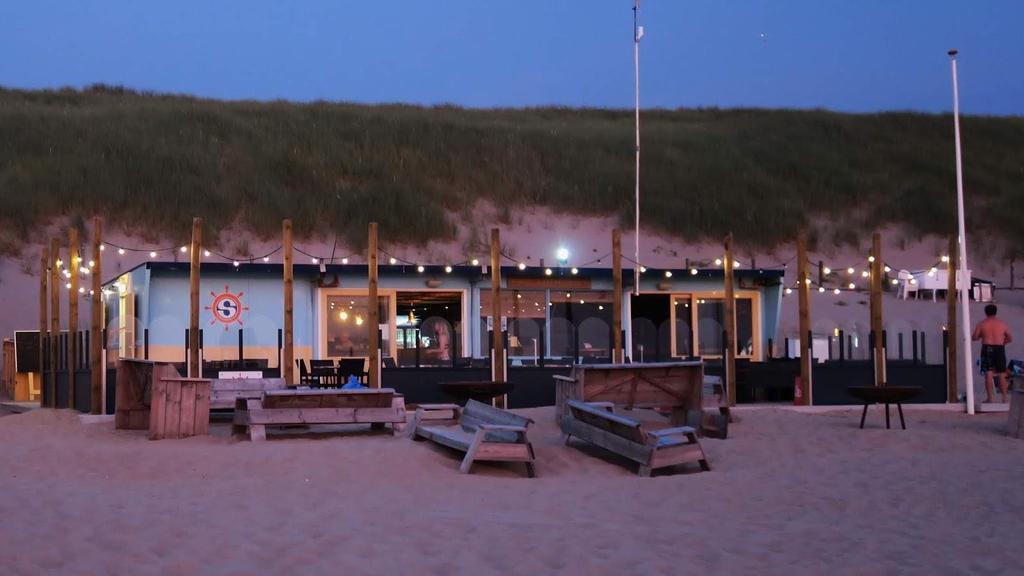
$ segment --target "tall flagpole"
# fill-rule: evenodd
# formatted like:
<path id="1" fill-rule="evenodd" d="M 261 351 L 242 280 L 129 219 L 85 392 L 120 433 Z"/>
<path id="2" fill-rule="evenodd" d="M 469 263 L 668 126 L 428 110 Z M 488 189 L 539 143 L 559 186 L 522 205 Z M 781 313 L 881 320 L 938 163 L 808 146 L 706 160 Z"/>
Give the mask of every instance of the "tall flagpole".
<path id="1" fill-rule="evenodd" d="M 954 121 L 957 186 L 959 259 L 960 268 L 959 273 L 959 284 L 961 315 L 961 330 L 963 341 L 963 363 L 965 374 L 966 398 L 968 414 L 975 414 L 972 354 L 970 332 L 969 303 L 967 290 L 969 282 L 967 274 L 968 268 L 964 208 L 962 165 L 959 117 L 959 106 L 957 68 L 957 49 L 947 52 L 951 59 L 953 94 L 953 115 Z"/>
<path id="2" fill-rule="evenodd" d="M 640 201 L 640 135 L 639 112 L 639 43 L 643 33 L 643 28 L 638 23 L 639 0 L 634 0 L 634 47 L 635 105 L 635 155 L 636 159 L 635 174 L 635 232 L 634 295 L 639 295 L 640 277 Z"/>

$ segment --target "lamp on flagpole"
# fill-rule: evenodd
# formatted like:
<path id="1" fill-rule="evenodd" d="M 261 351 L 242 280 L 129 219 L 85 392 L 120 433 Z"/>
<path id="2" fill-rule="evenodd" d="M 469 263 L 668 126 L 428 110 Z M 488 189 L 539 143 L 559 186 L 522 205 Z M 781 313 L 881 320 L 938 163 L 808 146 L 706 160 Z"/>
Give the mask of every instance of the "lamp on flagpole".
<path id="1" fill-rule="evenodd" d="M 961 331 L 966 394 L 967 414 L 975 414 L 972 353 L 971 346 L 969 304 L 968 298 L 967 255 L 964 209 L 962 164 L 959 118 L 959 104 L 957 70 L 957 50 L 953 49 L 948 52 L 951 62 L 953 97 L 953 109 L 957 187 L 958 231 L 959 259 L 959 284 L 961 315 Z"/>
<path id="2" fill-rule="evenodd" d="M 634 276 L 634 295 L 639 295 L 640 277 L 641 268 L 639 243 L 640 239 L 640 135 L 639 112 L 639 43 L 644 34 L 644 28 L 638 24 L 639 0 L 634 0 L 633 14 L 634 18 L 634 69 L 635 91 L 635 213 L 635 235 Z"/>

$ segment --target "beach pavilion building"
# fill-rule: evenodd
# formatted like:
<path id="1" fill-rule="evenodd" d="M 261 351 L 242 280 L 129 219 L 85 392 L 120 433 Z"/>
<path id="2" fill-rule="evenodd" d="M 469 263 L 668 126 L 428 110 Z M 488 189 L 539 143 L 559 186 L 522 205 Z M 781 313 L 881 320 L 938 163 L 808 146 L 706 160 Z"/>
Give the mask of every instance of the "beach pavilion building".
<path id="1" fill-rule="evenodd" d="M 489 379 L 490 335 L 498 311 L 509 363 L 509 380 L 517 386 L 508 398 L 512 407 L 553 404 L 552 373 L 565 373 L 572 363 L 610 362 L 612 345 L 613 282 L 611 268 L 533 268 L 502 267 L 501 303 L 492 303 L 489 271 L 486 266 L 379 265 L 378 305 L 383 386 L 399 389 L 411 403 L 443 400 L 438 382 Z M 200 277 L 200 339 L 204 377 L 239 372 L 280 375 L 284 296 L 281 264 L 264 263 L 202 263 Z M 636 363 L 699 357 L 713 361 L 723 354 L 723 270 L 715 269 L 648 270 L 641 276 L 640 295 L 632 295 L 632 274 L 624 274 L 622 324 L 625 355 Z M 108 367 L 121 356 L 179 363 L 184 373 L 189 325 L 189 263 L 148 261 L 105 283 Z M 369 349 L 367 265 L 306 265 L 294 265 L 294 348 L 296 360 L 309 366 L 312 361 L 368 357 Z M 781 307 L 783 270 L 736 269 L 737 357 L 759 362 L 767 357 L 770 339 L 776 330 Z"/>

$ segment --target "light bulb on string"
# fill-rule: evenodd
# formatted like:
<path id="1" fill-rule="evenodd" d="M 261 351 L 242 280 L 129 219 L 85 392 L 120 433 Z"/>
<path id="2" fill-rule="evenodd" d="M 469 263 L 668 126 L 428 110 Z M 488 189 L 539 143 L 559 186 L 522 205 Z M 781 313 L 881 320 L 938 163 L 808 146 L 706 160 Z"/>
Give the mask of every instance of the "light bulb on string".
<path id="1" fill-rule="evenodd" d="M 891 267 L 887 265 L 883 267 L 883 269 L 885 273 L 887 273 L 891 272 Z"/>
<path id="2" fill-rule="evenodd" d="M 117 252 L 118 252 L 118 255 L 122 255 L 122 257 L 125 253 L 125 251 L 123 248 L 119 248 Z"/>
<path id="3" fill-rule="evenodd" d="M 525 270 L 526 268 L 526 264 L 523 262 L 519 262 L 517 266 L 517 268 L 521 271 Z"/>
<path id="4" fill-rule="evenodd" d="M 183 253 L 189 252 L 188 251 L 188 247 L 186 246 L 181 246 L 180 248 L 180 252 Z"/>
<path id="5" fill-rule="evenodd" d="M 342 264 L 347 264 L 349 263 L 349 259 L 347 257 L 343 257 L 341 261 Z"/>
<path id="6" fill-rule="evenodd" d="M 152 250 L 149 254 L 150 258 L 156 258 L 157 256 L 157 252 L 153 251 Z"/>
<path id="7" fill-rule="evenodd" d="M 826 275 L 830 275 L 832 271 L 831 270 L 829 267 L 824 267 L 823 270 L 823 274 Z"/>
<path id="8" fill-rule="evenodd" d="M 823 286 L 819 286 L 818 291 L 819 293 L 823 293 L 825 292 L 825 288 Z"/>
<path id="9" fill-rule="evenodd" d="M 208 250 L 204 250 L 203 252 L 203 256 L 205 257 L 209 257 L 211 256 L 211 252 Z"/>
<path id="10" fill-rule="evenodd" d="M 471 261 L 471 264 L 474 266 L 478 266 L 480 262 L 479 259 L 475 258 L 474 257 Z"/>
<path id="11" fill-rule="evenodd" d="M 262 258 L 263 262 L 269 262 L 270 259 L 269 256 L 266 256 Z"/>
<path id="12" fill-rule="evenodd" d="M 101 244 L 99 248 L 100 251 L 105 251 L 105 245 Z"/>
<path id="13" fill-rule="evenodd" d="M 390 265 L 394 265 L 397 263 L 397 259 L 394 257 L 390 257 L 389 259 L 389 263 Z"/>
<path id="14" fill-rule="evenodd" d="M 853 267 L 849 267 L 848 269 L 847 267 L 847 273 L 851 275 L 852 275 L 855 273 L 855 269 Z"/>
<path id="15" fill-rule="evenodd" d="M 319 259 L 315 257 L 312 257 L 311 260 L 313 264 L 317 264 L 319 263 Z"/>
<path id="16" fill-rule="evenodd" d="M 848 286 L 848 287 L 850 290 L 854 290 L 856 288 L 855 284 L 851 282 Z"/>
<path id="17" fill-rule="evenodd" d="M 698 270 L 695 268 L 691 268 L 690 270 L 690 274 L 694 276 L 698 274 Z"/>
<path id="18" fill-rule="evenodd" d="M 839 288 L 835 288 L 833 291 L 833 292 L 835 295 L 839 295 L 840 294 L 840 290 Z"/>
<path id="19" fill-rule="evenodd" d="M 233 266 L 237 268 L 240 266 L 240 262 L 238 260 L 234 260 L 233 262 Z"/>
<path id="20" fill-rule="evenodd" d="M 453 269 L 451 265 L 446 265 L 444 269 L 445 273 L 449 273 L 450 274 L 453 270 Z"/>
<path id="21" fill-rule="evenodd" d="M 577 275 L 579 271 L 578 268 L 574 267 L 569 271 L 574 275 Z"/>
<path id="22" fill-rule="evenodd" d="M 875 257 L 872 255 L 868 257 L 868 262 L 870 263 L 874 263 L 875 261 Z"/>
<path id="23" fill-rule="evenodd" d="M 425 267 L 422 265 L 418 265 L 417 267 L 417 271 L 420 273 L 422 273 L 425 271 Z"/>
<path id="24" fill-rule="evenodd" d="M 554 273 L 553 272 L 551 268 L 546 268 L 544 273 L 545 273 L 546 276 L 550 276 Z"/>

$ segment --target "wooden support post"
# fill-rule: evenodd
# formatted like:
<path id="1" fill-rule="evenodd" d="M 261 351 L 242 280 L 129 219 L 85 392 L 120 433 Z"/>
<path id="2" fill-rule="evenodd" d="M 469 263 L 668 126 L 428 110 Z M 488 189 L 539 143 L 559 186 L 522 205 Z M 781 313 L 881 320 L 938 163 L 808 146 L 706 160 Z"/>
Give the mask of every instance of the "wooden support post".
<path id="1" fill-rule="evenodd" d="M 874 360 L 875 386 L 881 386 L 886 384 L 886 354 L 883 343 L 882 285 L 883 281 L 883 265 L 881 251 L 880 233 L 875 232 L 872 237 L 872 260 L 870 264 L 871 290 L 870 301 L 871 329 L 874 336 Z"/>
<path id="2" fill-rule="evenodd" d="M 624 362 L 622 335 L 622 271 L 621 230 L 617 228 L 612 230 L 613 286 L 613 299 L 612 322 L 613 344 L 612 363 L 618 363 Z"/>
<path id="3" fill-rule="evenodd" d="M 725 400 L 728 406 L 736 406 L 736 392 L 735 388 L 736 382 L 735 368 L 736 340 L 736 315 L 734 281 L 734 262 L 732 244 L 733 240 L 731 232 L 725 237 L 724 246 L 725 251 L 724 272 L 724 316 L 725 328 L 724 357 L 726 378 L 725 383 L 727 394 Z"/>
<path id="4" fill-rule="evenodd" d="M 947 366 L 947 402 L 952 403 L 958 402 L 958 343 L 960 336 L 957 319 L 957 309 L 958 287 L 957 281 L 958 249 L 956 236 L 951 236 L 949 242 L 947 269 L 948 276 L 947 293 L 947 339 L 948 343 Z"/>
<path id="5" fill-rule="evenodd" d="M 295 367 L 294 350 L 294 316 L 293 246 L 292 223 L 291 219 L 284 219 L 282 223 L 283 257 L 283 290 L 284 306 L 283 329 L 283 348 L 281 360 L 281 375 L 286 385 L 291 387 L 294 383 L 294 371 Z"/>
<path id="6" fill-rule="evenodd" d="M 103 372 L 105 365 L 102 357 L 103 311 L 104 313 L 101 281 L 102 271 L 102 252 L 100 248 L 102 244 L 102 220 L 98 216 L 93 218 L 92 235 L 92 261 L 93 265 L 90 271 L 91 283 L 91 292 L 90 296 L 91 308 L 90 357 L 91 379 L 91 414 L 104 414 L 104 404 L 102 392 Z"/>
<path id="7" fill-rule="evenodd" d="M 808 273 L 808 266 L 806 242 L 806 236 L 801 233 L 798 238 L 798 289 L 799 313 L 800 369 L 801 384 L 800 389 L 804 405 L 809 405 L 813 402 L 810 396 L 812 390 L 811 381 L 812 375 L 810 330 L 811 332 L 810 315 L 810 277 Z"/>
<path id="8" fill-rule="evenodd" d="M 79 280 L 81 257 L 79 253 L 79 231 L 73 227 L 69 229 L 68 239 L 69 245 L 69 258 L 68 269 L 70 273 L 70 288 L 68 293 L 69 309 L 69 346 L 68 369 L 69 408 L 74 409 L 75 405 L 76 369 L 81 351 L 78 344 L 78 306 L 80 297 L 79 290 Z"/>
<path id="9" fill-rule="evenodd" d="M 198 378 L 200 373 L 199 308 L 200 275 L 202 242 L 202 218 L 193 218 L 192 235 L 190 249 L 190 306 L 188 368 L 188 377 Z"/>
<path id="10" fill-rule="evenodd" d="M 56 408 L 57 385 L 58 355 L 59 346 L 58 342 L 61 333 L 60 310 L 60 287 L 63 283 L 60 277 L 60 267 L 57 263 L 60 259 L 60 242 L 58 238 L 52 238 L 50 248 L 50 273 L 49 277 L 50 299 L 50 315 L 51 329 L 50 364 L 52 372 L 52 390 L 50 406 Z"/>
<path id="11" fill-rule="evenodd" d="M 41 394 L 40 405 L 44 407 L 43 397 L 51 397 L 46 391 L 46 377 L 47 369 L 44 363 L 47 355 L 44 351 L 44 347 L 47 343 L 46 337 L 49 329 L 48 306 L 48 277 L 51 265 L 48 247 L 44 245 L 41 252 L 40 264 L 39 322 L 39 350 L 38 361 L 40 382 L 39 387 Z"/>
<path id="12" fill-rule="evenodd" d="M 369 361 L 368 372 L 368 387 L 373 388 L 381 388 L 380 378 L 381 372 L 380 346 L 378 290 L 378 223 L 370 221 L 368 233 L 368 273 L 369 277 L 368 298 Z"/>
<path id="13" fill-rule="evenodd" d="M 490 245 L 491 253 L 491 303 L 493 323 L 492 336 L 492 381 L 497 382 L 505 382 L 505 355 L 502 325 L 501 274 L 500 230 L 494 227 L 491 231 Z M 505 408 L 505 395 L 495 398 L 496 407 Z"/>

